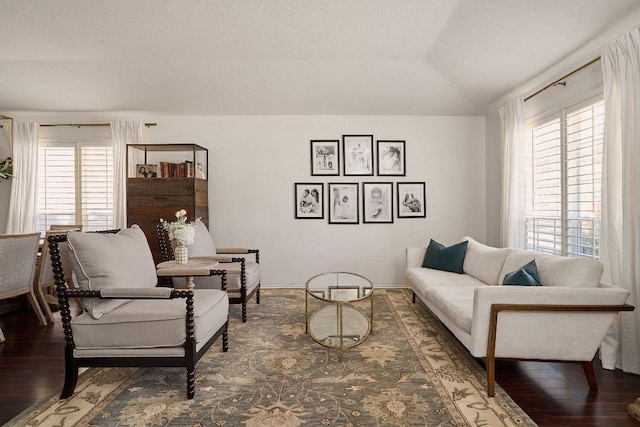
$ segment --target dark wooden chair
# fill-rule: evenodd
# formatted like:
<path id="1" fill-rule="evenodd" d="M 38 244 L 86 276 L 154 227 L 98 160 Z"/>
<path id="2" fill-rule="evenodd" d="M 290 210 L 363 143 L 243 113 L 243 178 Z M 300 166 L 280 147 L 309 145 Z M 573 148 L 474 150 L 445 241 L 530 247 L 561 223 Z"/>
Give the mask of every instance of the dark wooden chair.
<path id="1" fill-rule="evenodd" d="M 60 398 L 65 399 L 73 394 L 77 381 L 79 367 L 185 367 L 187 371 L 187 398 L 192 399 L 195 393 L 195 365 L 217 339 L 222 335 L 222 349 L 226 352 L 228 348 L 228 297 L 226 293 L 226 271 L 213 269 L 209 274 L 221 276 L 222 290 L 180 290 L 156 287 L 155 268 L 150 250 L 143 232 L 135 225 L 116 234 L 117 230 L 97 233 L 70 232 L 66 234 L 48 236 L 49 251 L 58 296 L 65 339 L 65 382 Z M 80 289 L 68 289 L 60 254 L 60 245 L 68 241 L 71 261 Z M 72 316 L 70 302 L 73 298 L 84 298 L 86 311 L 77 316 Z"/>
<path id="2" fill-rule="evenodd" d="M 242 304 L 242 321 L 247 322 L 247 303 L 256 294 L 256 303 L 260 305 L 260 294 L 261 278 L 259 249 L 237 248 L 216 248 L 208 229 L 202 222 L 194 222 L 195 234 L 194 242 L 189 248 L 189 258 L 203 258 L 216 260 L 222 264 L 220 268 L 227 272 L 227 291 L 230 304 Z M 157 227 L 159 249 L 161 253 L 162 261 L 167 261 L 176 259 L 167 233 L 159 223 Z M 212 277 L 194 277 L 195 289 L 220 289 L 220 282 L 218 278 Z M 239 255 L 251 255 L 255 256 L 255 261 Z"/>

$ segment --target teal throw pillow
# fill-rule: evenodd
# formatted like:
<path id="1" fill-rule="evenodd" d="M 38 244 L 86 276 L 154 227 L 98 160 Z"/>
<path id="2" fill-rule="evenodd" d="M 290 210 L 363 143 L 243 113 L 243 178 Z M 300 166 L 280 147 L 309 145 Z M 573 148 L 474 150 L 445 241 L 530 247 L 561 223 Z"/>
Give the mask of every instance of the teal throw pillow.
<path id="1" fill-rule="evenodd" d="M 447 247 L 431 239 L 426 251 L 422 266 L 425 268 L 429 268 L 452 272 L 463 274 L 463 264 L 468 241 L 466 241 Z"/>
<path id="2" fill-rule="evenodd" d="M 503 281 L 503 285 L 510 285 L 533 286 L 542 286 L 540 281 L 536 262 L 533 259 L 532 261 L 523 266 L 517 270 L 506 274 Z"/>

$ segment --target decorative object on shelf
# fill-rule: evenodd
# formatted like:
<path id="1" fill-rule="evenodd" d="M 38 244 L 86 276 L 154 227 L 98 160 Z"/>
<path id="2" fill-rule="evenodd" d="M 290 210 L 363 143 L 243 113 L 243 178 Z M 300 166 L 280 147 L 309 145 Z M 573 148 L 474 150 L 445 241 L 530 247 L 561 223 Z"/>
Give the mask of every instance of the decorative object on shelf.
<path id="1" fill-rule="evenodd" d="M 324 219 L 324 183 L 295 183 L 295 219 Z"/>
<path id="2" fill-rule="evenodd" d="M 406 168 L 405 141 L 401 140 L 377 140 L 377 174 L 380 176 L 392 175 L 393 176 L 406 176 L 405 166 Z"/>
<path id="3" fill-rule="evenodd" d="M 426 199 L 425 182 L 397 182 L 397 205 L 398 209 L 397 218 L 426 218 Z"/>
<path id="4" fill-rule="evenodd" d="M 340 175 L 339 140 L 311 140 L 311 176 L 334 175 Z"/>
<path id="5" fill-rule="evenodd" d="M 137 164 L 136 169 L 136 178 L 156 178 L 157 176 L 158 166 L 155 164 Z"/>
<path id="6" fill-rule="evenodd" d="M 393 223 L 393 211 L 392 207 L 393 201 L 393 184 L 390 182 L 383 183 L 379 182 L 365 182 L 363 185 L 363 223 Z"/>
<path id="7" fill-rule="evenodd" d="M 163 227 L 169 233 L 169 238 L 175 245 L 174 249 L 175 259 L 178 264 L 186 264 L 188 260 L 188 246 L 192 244 L 194 239 L 195 234 L 194 223 L 200 221 L 200 218 L 196 218 L 193 222 L 187 223 L 186 210 L 182 209 L 175 213 L 177 220 L 172 222 L 168 222 L 161 218 L 160 221 Z"/>
<path id="8" fill-rule="evenodd" d="M 13 177 L 13 162 L 11 157 L 7 157 L 6 159 L 0 159 L 0 179 L 8 179 L 12 177 Z"/>
<path id="9" fill-rule="evenodd" d="M 357 183 L 328 183 L 329 201 L 329 224 L 359 224 L 358 190 L 359 187 Z"/>
<path id="10" fill-rule="evenodd" d="M 346 176 L 350 175 L 355 176 L 368 176 L 373 175 L 373 135 L 343 135 L 343 152 L 344 174 Z"/>

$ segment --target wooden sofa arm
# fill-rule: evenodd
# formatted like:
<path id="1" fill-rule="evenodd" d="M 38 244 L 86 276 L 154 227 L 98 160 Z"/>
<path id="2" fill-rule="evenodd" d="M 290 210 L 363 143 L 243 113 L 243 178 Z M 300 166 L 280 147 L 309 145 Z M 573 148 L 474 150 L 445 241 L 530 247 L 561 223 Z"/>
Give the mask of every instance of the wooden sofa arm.
<path id="1" fill-rule="evenodd" d="M 618 305 L 583 305 L 555 304 L 491 304 L 489 331 L 486 361 L 485 360 L 487 375 L 487 392 L 490 397 L 494 396 L 495 390 L 495 356 L 497 332 L 498 320 L 498 315 L 502 312 L 591 312 L 613 312 L 632 311 L 636 308 L 628 304 Z M 588 381 L 589 385 L 592 390 L 597 390 L 597 386 L 592 361 L 581 362 Z"/>

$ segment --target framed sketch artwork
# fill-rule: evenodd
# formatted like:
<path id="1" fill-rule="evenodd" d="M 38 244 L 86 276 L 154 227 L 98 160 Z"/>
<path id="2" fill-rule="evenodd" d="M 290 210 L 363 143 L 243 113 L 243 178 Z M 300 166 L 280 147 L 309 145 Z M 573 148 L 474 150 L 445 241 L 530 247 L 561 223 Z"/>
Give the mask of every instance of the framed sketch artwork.
<path id="1" fill-rule="evenodd" d="M 295 183 L 295 219 L 324 219 L 324 197 L 323 193 L 324 187 L 324 183 Z"/>
<path id="2" fill-rule="evenodd" d="M 393 176 L 406 176 L 405 165 L 406 165 L 405 146 L 405 141 L 395 140 L 377 140 L 377 153 L 378 157 L 377 162 L 377 174 L 380 176 L 392 175 Z"/>
<path id="3" fill-rule="evenodd" d="M 385 183 L 375 182 L 365 182 L 363 185 L 363 223 L 393 223 L 393 183 L 389 182 Z"/>
<path id="4" fill-rule="evenodd" d="M 358 193 L 358 183 L 328 183 L 328 198 L 329 220 L 329 224 L 359 224 Z"/>
<path id="5" fill-rule="evenodd" d="M 366 176 L 373 175 L 373 135 L 343 135 L 343 154 L 344 176 Z"/>
<path id="6" fill-rule="evenodd" d="M 340 175 L 339 140 L 311 140 L 311 176 L 330 175 Z"/>
<path id="7" fill-rule="evenodd" d="M 397 182 L 397 192 L 398 198 L 397 200 L 398 218 L 426 218 L 426 197 L 425 182 Z"/>

